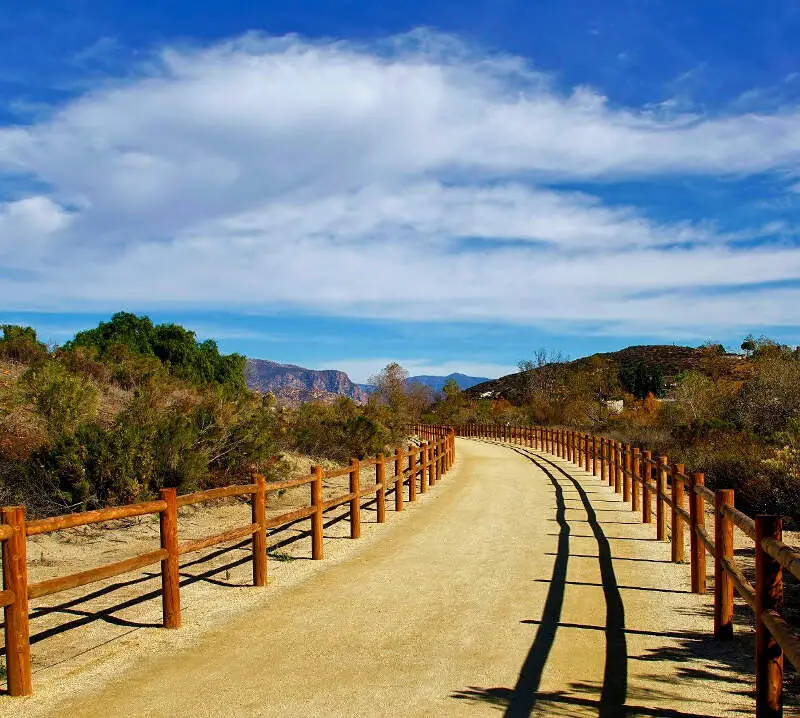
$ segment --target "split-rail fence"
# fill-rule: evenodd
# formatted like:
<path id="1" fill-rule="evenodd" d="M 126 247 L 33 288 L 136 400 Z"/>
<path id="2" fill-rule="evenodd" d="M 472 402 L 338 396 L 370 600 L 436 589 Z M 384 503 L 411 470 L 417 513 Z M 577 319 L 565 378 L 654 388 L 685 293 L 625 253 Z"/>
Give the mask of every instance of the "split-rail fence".
<path id="1" fill-rule="evenodd" d="M 323 512 L 349 503 L 350 538 L 360 538 L 362 500 L 376 500 L 377 523 L 385 522 L 386 495 L 394 491 L 395 511 L 403 511 L 405 486 L 412 502 L 448 472 L 455 460 L 454 432 L 448 427 L 422 426 L 415 428 L 421 443 L 396 449 L 393 455 L 362 460 L 352 459 L 348 466 L 328 471 L 315 465 L 309 475 L 282 481 L 268 483 L 262 475 L 254 474 L 250 484 L 229 486 L 180 495 L 172 488 L 161 489 L 159 500 L 26 521 L 24 506 L 7 506 L 0 509 L 0 543 L 2 547 L 3 588 L 0 592 L 0 604 L 3 608 L 8 692 L 12 697 L 32 694 L 29 623 L 29 600 L 50 595 L 134 571 L 156 563 L 161 565 L 162 623 L 164 628 L 177 629 L 181 624 L 179 561 L 181 556 L 217 545 L 252 538 L 253 585 L 265 586 L 267 582 L 267 531 L 304 519 L 311 520 L 312 559 L 323 559 Z M 158 514 L 160 525 L 160 548 L 122 561 L 60 577 L 29 584 L 27 572 L 27 538 L 60 530 L 149 514 Z M 250 496 L 252 519 L 250 524 L 200 539 L 179 542 L 178 508 L 223 498 Z M 310 485 L 310 504 L 273 518 L 266 519 L 266 493 Z M 349 476 L 349 492 L 323 502 L 322 479 Z M 375 466 L 375 483 L 366 487 L 360 484 L 360 469 Z M 386 477 L 387 462 L 393 462 L 394 476 Z"/>
<path id="2" fill-rule="evenodd" d="M 670 464 L 667 456 L 653 457 L 652 452 L 602 436 L 560 428 L 535 426 L 485 425 L 470 424 L 454 428 L 457 435 L 491 440 L 524 446 L 549 453 L 572 462 L 608 483 L 647 524 L 655 521 L 657 539 L 671 542 L 671 561 L 680 563 L 685 561 L 684 526 L 688 527 L 689 534 L 692 593 L 706 594 L 706 553 L 710 554 L 714 562 L 714 637 L 724 640 L 733 638 L 734 592 L 738 593 L 755 613 L 756 639 L 755 647 L 756 715 L 761 718 L 782 716 L 784 656 L 800 671 L 800 637 L 781 615 L 783 604 L 783 569 L 800 579 L 800 554 L 782 542 L 782 520 L 779 516 L 761 515 L 752 518 L 735 508 L 733 489 L 719 489 L 712 491 L 705 486 L 703 472 L 687 473 L 683 464 Z M 755 543 L 755 587 L 750 583 L 734 559 L 733 530 L 735 526 Z M 705 526 L 705 503 L 713 505 L 714 517 L 713 536 Z"/>

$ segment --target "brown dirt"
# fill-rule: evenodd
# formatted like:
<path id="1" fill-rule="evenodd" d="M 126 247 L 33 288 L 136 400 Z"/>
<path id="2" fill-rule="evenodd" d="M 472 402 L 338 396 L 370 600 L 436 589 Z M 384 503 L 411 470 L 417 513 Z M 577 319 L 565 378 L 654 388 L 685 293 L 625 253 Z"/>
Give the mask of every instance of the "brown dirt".
<path id="1" fill-rule="evenodd" d="M 44 600 L 35 602 L 33 625 L 35 660 L 35 695 L 28 699 L 0 698 L 2 715 L 304 715 L 488 715 L 507 709 L 510 715 L 621 715 L 623 702 L 630 715 L 752 715 L 752 654 L 743 635 L 723 646 L 711 640 L 711 599 L 688 593 L 688 566 L 669 563 L 669 551 L 602 482 L 570 467 L 575 482 L 559 471 L 566 462 L 531 461 L 505 447 L 459 439 L 457 465 L 433 491 L 379 528 L 368 513 L 362 541 L 338 540 L 348 527 L 342 521 L 326 529 L 326 562 L 309 562 L 307 539 L 279 549 L 294 554 L 296 561 L 270 561 L 270 588 L 247 588 L 250 567 L 241 548 L 191 566 L 192 557 L 182 566 L 184 627 L 176 632 L 155 628 L 161 612 L 157 595 L 143 602 L 129 597 L 158 589 L 156 570 L 119 579 L 89 599 L 61 593 L 46 610 Z M 112 561 L 118 549 L 105 535 L 80 538 L 66 545 L 64 558 L 51 558 L 43 543 L 44 561 L 76 562 L 90 556 Z M 142 523 L 125 531 L 125 552 L 133 553 L 155 536 L 155 526 Z M 228 504 L 213 515 L 214 530 L 223 530 L 223 519 L 240 522 L 248 507 Z M 182 536 L 209 529 L 204 511 L 181 519 Z M 49 635 L 47 625 L 55 614 L 74 628 Z M 41 577 L 56 566 L 31 566 Z"/>

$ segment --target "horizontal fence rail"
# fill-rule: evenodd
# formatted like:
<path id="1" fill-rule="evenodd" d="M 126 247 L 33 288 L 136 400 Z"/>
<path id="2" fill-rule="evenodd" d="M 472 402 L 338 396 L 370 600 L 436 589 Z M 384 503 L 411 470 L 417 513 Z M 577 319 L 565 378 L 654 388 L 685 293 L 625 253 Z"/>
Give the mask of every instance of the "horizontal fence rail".
<path id="1" fill-rule="evenodd" d="M 12 697 L 32 694 L 29 618 L 29 600 L 64 591 L 161 563 L 162 626 L 166 628 L 179 628 L 181 624 L 179 557 L 223 543 L 237 542 L 252 536 L 253 586 L 267 585 L 267 530 L 280 528 L 302 519 L 311 519 L 312 560 L 323 560 L 323 511 L 349 503 L 350 538 L 360 538 L 362 501 L 377 499 L 377 523 L 385 523 L 385 495 L 394 490 L 396 511 L 403 511 L 406 487 L 409 501 L 415 501 L 419 493 L 424 493 L 449 471 L 455 460 L 455 434 L 449 426 L 414 426 L 419 443 L 396 449 L 393 455 L 351 461 L 347 467 L 327 471 L 313 465 L 310 475 L 277 482 L 267 482 L 263 476 L 254 473 L 250 484 L 229 486 L 180 495 L 172 488 L 162 489 L 158 500 L 25 522 L 25 507 L 11 506 L 0 508 L 0 543 L 2 547 L 3 588 L 0 592 L 0 605 L 3 609 L 8 692 Z M 144 515 L 159 515 L 160 549 L 114 563 L 60 577 L 29 584 L 27 566 L 27 538 L 60 530 Z M 250 497 L 251 523 L 204 538 L 179 542 L 178 508 L 230 497 Z M 279 516 L 266 519 L 266 494 L 271 492 L 310 485 L 310 504 Z M 323 502 L 323 479 L 349 476 L 349 492 Z M 375 467 L 375 483 L 361 486 L 360 473 L 364 467 Z M 393 462 L 394 476 L 387 479 L 386 462 Z"/>
<path id="2" fill-rule="evenodd" d="M 783 569 L 800 579 L 800 553 L 782 542 L 782 520 L 778 516 L 762 515 L 751 518 L 734 507 L 734 490 L 705 488 L 704 473 L 687 473 L 682 464 L 670 464 L 666 456 L 653 457 L 651 452 L 606 437 L 555 427 L 468 424 L 454 428 L 457 436 L 492 440 L 542 451 L 572 462 L 606 482 L 649 524 L 655 519 L 657 540 L 670 541 L 672 562 L 684 562 L 684 525 L 689 532 L 692 593 L 706 594 L 706 553 L 714 559 L 714 636 L 722 641 L 733 637 L 734 593 L 738 593 L 754 612 L 756 620 L 755 670 L 756 676 L 756 716 L 782 716 L 784 656 L 800 671 L 800 637 L 781 615 L 783 604 Z M 733 539 L 734 526 L 754 541 L 756 586 L 750 583 L 734 560 Z M 705 525 L 705 504 L 714 507 L 713 539 Z"/>

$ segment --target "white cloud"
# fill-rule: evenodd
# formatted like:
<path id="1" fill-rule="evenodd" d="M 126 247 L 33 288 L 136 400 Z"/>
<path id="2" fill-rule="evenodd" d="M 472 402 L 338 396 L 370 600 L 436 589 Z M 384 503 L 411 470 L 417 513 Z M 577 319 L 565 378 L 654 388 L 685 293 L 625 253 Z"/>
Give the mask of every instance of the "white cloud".
<path id="1" fill-rule="evenodd" d="M 791 244 L 735 250 L 731 242 L 747 235 L 719 232 L 713 217 L 702 223 L 655 221 L 643 207 L 605 205 L 590 193 L 558 189 L 558 181 L 638 180 L 693 173 L 717 177 L 772 171 L 791 176 L 800 164 L 800 108 L 712 117 L 681 113 L 670 107 L 619 108 L 591 88 L 576 87 L 564 94 L 519 58 L 482 54 L 453 38 L 420 31 L 372 45 L 252 36 L 205 49 L 168 49 L 117 84 L 105 84 L 54 111 L 49 118 L 28 126 L 0 128 L 0 170 L 32 178 L 51 191 L 0 205 L 0 259 L 5 266 L 30 269 L 37 278 L 0 278 L 0 300 L 16 309 L 220 306 L 258 311 L 286 305 L 324 313 L 407 319 L 483 319 L 538 323 L 596 321 L 629 333 L 635 326 L 733 326 L 798 323 L 789 308 L 796 291 L 785 287 L 746 292 L 713 290 L 800 279 L 800 252 Z M 787 236 L 791 226 L 752 231 Z"/>
<path id="2" fill-rule="evenodd" d="M 16 268 L 26 268 L 31 262 L 43 262 L 52 246 L 54 235 L 68 227 L 72 217 L 64 209 L 47 197 L 41 196 L 32 196 L 19 200 L 0 204 L 0 264 Z"/>

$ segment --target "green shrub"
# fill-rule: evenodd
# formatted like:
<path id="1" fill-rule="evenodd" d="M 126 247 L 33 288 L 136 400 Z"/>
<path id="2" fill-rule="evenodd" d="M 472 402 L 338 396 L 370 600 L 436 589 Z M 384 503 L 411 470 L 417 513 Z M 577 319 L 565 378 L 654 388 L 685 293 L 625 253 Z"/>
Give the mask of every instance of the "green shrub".
<path id="1" fill-rule="evenodd" d="M 170 374 L 198 385 L 216 384 L 226 387 L 229 392 L 236 393 L 245 389 L 244 371 L 246 360 L 239 354 L 221 355 L 215 342 L 210 339 L 198 344 L 194 332 L 175 324 L 154 325 L 148 317 L 120 312 L 113 315 L 109 322 L 101 322 L 97 328 L 77 333 L 73 340 L 65 345 L 65 351 L 72 351 L 80 347 L 96 351 L 99 358 L 110 357 L 120 373 L 114 376 L 122 383 L 130 385 L 141 379 L 139 372 L 152 370 L 152 364 L 147 362 L 134 362 L 133 357 L 157 360 Z"/>
<path id="2" fill-rule="evenodd" d="M 373 418 L 367 417 L 353 402 L 346 398 L 341 398 L 332 405 L 315 402 L 304 404 L 299 407 L 292 418 L 289 434 L 291 447 L 302 453 L 317 457 L 324 457 L 343 463 L 352 458 L 359 458 L 380 453 L 392 439 L 391 431 Z"/>
<path id="3" fill-rule="evenodd" d="M 59 362 L 52 359 L 43 364 L 32 367 L 23 376 L 22 382 L 26 399 L 32 401 L 36 411 L 42 418 L 51 434 L 72 432 L 79 423 L 93 420 L 97 412 L 99 395 L 97 388 L 91 382 L 72 374 Z"/>
<path id="4" fill-rule="evenodd" d="M 47 360 L 48 352 L 46 345 L 38 341 L 37 334 L 33 328 L 14 325 L 2 325 L 3 336 L 0 340 L 0 356 L 12 360 L 30 364 L 37 364 Z"/>

